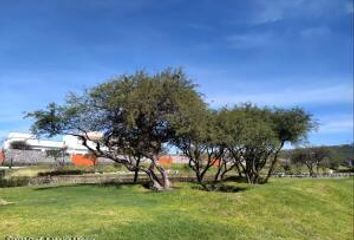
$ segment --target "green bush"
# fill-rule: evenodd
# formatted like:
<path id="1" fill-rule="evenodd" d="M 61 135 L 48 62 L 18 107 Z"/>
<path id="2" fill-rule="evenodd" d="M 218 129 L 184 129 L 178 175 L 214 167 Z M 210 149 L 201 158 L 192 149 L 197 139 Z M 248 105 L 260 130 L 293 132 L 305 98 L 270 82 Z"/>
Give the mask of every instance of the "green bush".
<path id="1" fill-rule="evenodd" d="M 57 170 L 46 172 L 40 172 L 39 171 L 38 176 L 50 176 L 67 175 L 79 175 L 91 173 L 95 173 L 95 171 L 93 170 L 84 170 L 78 169 L 68 170 L 62 169 L 64 170 Z"/>
<path id="2" fill-rule="evenodd" d="M 0 179 L 0 187 L 14 187 L 25 186 L 29 184 L 30 182 L 30 178 L 28 177 L 19 176 L 17 177 L 12 177 L 7 179 L 7 178 Z"/>
<path id="3" fill-rule="evenodd" d="M 354 167 L 350 167 L 352 168 L 343 169 L 339 169 L 335 172 L 342 173 L 354 173 Z"/>
<path id="4" fill-rule="evenodd" d="M 0 169 L 0 179 L 3 179 L 5 177 L 6 171 L 5 169 Z"/>

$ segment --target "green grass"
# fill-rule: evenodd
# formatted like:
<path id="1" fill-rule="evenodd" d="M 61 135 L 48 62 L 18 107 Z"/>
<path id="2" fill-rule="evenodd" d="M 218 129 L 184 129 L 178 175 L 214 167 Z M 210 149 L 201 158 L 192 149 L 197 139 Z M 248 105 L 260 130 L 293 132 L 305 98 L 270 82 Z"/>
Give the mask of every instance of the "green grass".
<path id="1" fill-rule="evenodd" d="M 251 187 L 244 184 L 228 183 L 236 192 L 207 192 L 196 189 L 196 185 L 186 183 L 177 184 L 174 190 L 160 193 L 151 192 L 138 185 L 104 186 L 88 185 L 41 187 L 28 187 L 0 189 L 0 239 L 7 235 L 28 236 L 84 236 L 99 239 L 263 239 L 319 239 L 338 240 L 352 239 L 353 229 L 353 178 L 345 179 L 324 179 L 320 180 L 310 179 L 303 180 L 297 179 L 274 179 L 269 184 Z"/>
<path id="2" fill-rule="evenodd" d="M 55 165 L 51 164 L 39 164 L 41 165 L 25 166 L 27 167 L 18 168 L 7 170 L 8 172 L 7 176 L 12 177 L 24 176 L 31 177 L 38 176 L 39 173 L 44 173 L 58 170 L 65 171 L 79 170 L 82 171 L 89 171 L 87 172 L 94 171 L 104 173 L 114 173 L 118 171 L 122 171 L 126 170 L 123 166 L 112 164 L 101 164 L 97 166 L 93 167 L 94 166 L 82 166 L 66 165 L 63 167 L 56 167 Z"/>
<path id="3" fill-rule="evenodd" d="M 29 166 L 18 168 L 9 169 L 7 174 L 9 178 L 10 177 L 21 177 L 25 176 L 28 177 L 32 177 L 37 176 L 39 172 L 41 172 L 48 171 L 53 168 L 51 165 L 32 165 L 34 166 Z"/>

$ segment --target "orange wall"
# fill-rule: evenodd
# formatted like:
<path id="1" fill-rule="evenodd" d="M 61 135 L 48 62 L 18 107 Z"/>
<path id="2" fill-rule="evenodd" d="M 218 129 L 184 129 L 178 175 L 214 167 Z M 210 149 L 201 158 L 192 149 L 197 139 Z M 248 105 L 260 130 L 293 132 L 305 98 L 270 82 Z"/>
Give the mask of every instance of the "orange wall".
<path id="1" fill-rule="evenodd" d="M 216 161 L 214 158 L 215 161 L 213 165 L 214 167 L 218 167 L 218 166 L 220 163 L 220 159 L 216 159 Z"/>
<path id="2" fill-rule="evenodd" d="M 0 166 L 5 160 L 5 153 L 2 151 L 0 151 Z"/>
<path id="3" fill-rule="evenodd" d="M 163 155 L 165 156 L 161 156 L 159 159 L 159 163 L 163 166 L 169 166 L 173 163 L 173 159 L 172 157 L 168 155 Z"/>
<path id="4" fill-rule="evenodd" d="M 96 157 L 94 155 L 88 154 L 75 154 L 71 155 L 71 160 L 73 164 L 73 165 L 78 166 L 92 166 L 96 165 L 97 161 Z"/>

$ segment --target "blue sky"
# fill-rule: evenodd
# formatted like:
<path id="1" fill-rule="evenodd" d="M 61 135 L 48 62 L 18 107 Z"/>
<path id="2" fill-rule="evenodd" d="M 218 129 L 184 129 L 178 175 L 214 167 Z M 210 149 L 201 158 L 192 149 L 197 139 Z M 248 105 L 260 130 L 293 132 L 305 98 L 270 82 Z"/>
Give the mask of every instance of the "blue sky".
<path id="1" fill-rule="evenodd" d="M 311 112 L 320 123 L 319 132 L 311 133 L 309 139 L 312 144 L 338 144 L 353 142 L 353 5 L 351 0 L 216 0 L 164 0 L 132 0 L 128 1 L 110 0 L 32 0 L 0 0 L 0 138 L 12 131 L 28 131 L 31 122 L 22 119 L 23 112 L 41 108 L 51 101 L 62 102 L 69 90 L 77 91 L 94 85 L 118 74 L 131 73 L 138 69 L 154 72 L 169 66 L 183 68 L 199 86 L 199 90 L 205 94 L 205 98 L 213 108 L 248 101 L 261 105 L 271 105 L 289 107 L 298 105 Z"/>

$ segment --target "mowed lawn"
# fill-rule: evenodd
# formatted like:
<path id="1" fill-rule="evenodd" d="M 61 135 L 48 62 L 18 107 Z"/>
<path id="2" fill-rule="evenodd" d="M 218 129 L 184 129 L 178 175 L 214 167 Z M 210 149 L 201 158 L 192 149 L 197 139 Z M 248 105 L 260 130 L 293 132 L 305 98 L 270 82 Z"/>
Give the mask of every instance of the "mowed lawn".
<path id="1" fill-rule="evenodd" d="M 308 179 L 304 180 L 296 179 L 274 179 L 269 184 L 252 187 L 238 183 L 227 183 L 235 187 L 234 192 L 207 192 L 196 189 L 194 184 L 182 183 L 176 185 L 173 191 L 158 193 L 152 192 L 138 185 L 107 186 L 89 185 L 7 188 L 0 189 L 0 239 L 7 235 L 28 236 L 32 237 L 41 236 L 83 236 L 98 239 L 263 239 L 336 239 L 340 240 L 353 239 L 353 177 L 344 179 Z"/>

